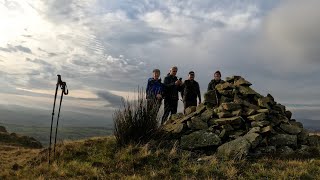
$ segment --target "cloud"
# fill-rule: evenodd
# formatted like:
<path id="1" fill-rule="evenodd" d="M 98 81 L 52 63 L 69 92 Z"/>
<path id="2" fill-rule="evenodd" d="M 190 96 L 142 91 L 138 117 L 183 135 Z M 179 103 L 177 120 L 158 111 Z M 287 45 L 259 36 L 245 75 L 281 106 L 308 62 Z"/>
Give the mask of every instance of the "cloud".
<path id="1" fill-rule="evenodd" d="M 98 97 L 99 97 L 107 101 L 110 104 L 105 105 L 105 107 L 119 107 L 121 106 L 123 97 L 113 94 L 107 91 L 101 91 L 96 93 Z"/>
<path id="2" fill-rule="evenodd" d="M 21 45 L 13 46 L 9 44 L 7 44 L 7 47 L 0 47 L 0 51 L 9 52 L 22 52 L 30 54 L 32 54 L 31 48 L 30 50 L 28 47 L 25 47 Z"/>

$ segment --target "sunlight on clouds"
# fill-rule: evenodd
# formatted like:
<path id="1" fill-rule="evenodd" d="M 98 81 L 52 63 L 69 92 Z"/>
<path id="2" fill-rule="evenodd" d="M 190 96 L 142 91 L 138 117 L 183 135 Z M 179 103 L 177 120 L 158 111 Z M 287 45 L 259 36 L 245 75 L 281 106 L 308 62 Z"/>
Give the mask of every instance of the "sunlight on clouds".
<path id="1" fill-rule="evenodd" d="M 92 91 L 80 90 L 71 90 L 69 94 L 68 95 L 69 97 L 80 98 L 91 98 L 96 99 L 99 97 L 96 94 L 91 92 Z M 54 93 L 54 91 L 52 90 L 47 90 L 33 89 L 17 88 L 15 89 L 20 90 L 30 92 L 36 93 L 49 95 L 53 95 Z M 61 92 L 60 87 L 59 89 L 59 95 Z"/>

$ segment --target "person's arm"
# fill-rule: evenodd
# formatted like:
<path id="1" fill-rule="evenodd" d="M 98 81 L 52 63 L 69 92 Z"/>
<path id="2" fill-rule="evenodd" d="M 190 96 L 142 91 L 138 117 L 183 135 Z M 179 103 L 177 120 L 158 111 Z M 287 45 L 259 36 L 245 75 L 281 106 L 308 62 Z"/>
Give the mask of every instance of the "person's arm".
<path id="1" fill-rule="evenodd" d="M 201 95 L 199 83 L 197 83 L 197 95 L 199 99 L 199 103 L 201 103 Z"/>
<path id="2" fill-rule="evenodd" d="M 184 98 L 185 88 L 185 84 L 184 84 L 180 86 L 181 88 L 180 92 L 181 94 L 182 100 Z"/>

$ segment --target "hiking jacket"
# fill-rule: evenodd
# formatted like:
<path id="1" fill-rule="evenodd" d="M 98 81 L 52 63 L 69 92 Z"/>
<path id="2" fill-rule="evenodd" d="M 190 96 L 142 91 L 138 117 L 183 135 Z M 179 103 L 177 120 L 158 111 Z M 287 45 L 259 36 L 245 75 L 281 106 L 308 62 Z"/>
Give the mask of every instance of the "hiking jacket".
<path id="1" fill-rule="evenodd" d="M 198 82 L 194 80 L 185 80 L 183 85 L 182 88 L 181 95 L 183 98 L 183 102 L 196 101 L 198 96 L 200 102 L 201 100 L 200 88 Z"/>
<path id="2" fill-rule="evenodd" d="M 164 99 L 171 100 L 178 100 L 179 98 L 178 92 L 181 91 L 181 86 L 179 86 L 175 85 L 175 82 L 179 79 L 175 76 L 173 76 L 169 74 L 165 77 L 163 84 L 165 88 Z"/>
<path id="3" fill-rule="evenodd" d="M 219 81 L 216 81 L 214 78 L 213 81 L 212 79 L 208 85 L 207 91 L 211 90 L 215 90 L 215 86 L 219 84 L 226 82 L 220 79 Z"/>
<path id="4" fill-rule="evenodd" d="M 155 80 L 154 78 L 150 78 L 149 77 L 147 86 L 146 91 L 146 98 L 149 99 L 156 99 L 156 95 L 159 94 L 161 94 L 163 96 L 164 91 L 164 87 L 162 83 L 161 84 L 161 79 Z"/>

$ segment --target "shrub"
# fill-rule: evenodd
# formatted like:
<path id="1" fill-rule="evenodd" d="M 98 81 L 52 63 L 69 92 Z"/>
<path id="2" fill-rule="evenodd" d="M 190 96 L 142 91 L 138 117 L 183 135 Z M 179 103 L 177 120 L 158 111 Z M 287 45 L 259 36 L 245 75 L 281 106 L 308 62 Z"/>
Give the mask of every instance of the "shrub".
<path id="1" fill-rule="evenodd" d="M 142 89 L 138 89 L 138 95 L 137 100 L 131 101 L 122 99 L 122 108 L 116 110 L 113 116 L 114 126 L 114 134 L 116 138 L 118 145 L 122 146 L 133 143 L 136 144 L 148 142 L 153 136 L 157 132 L 158 126 L 158 117 L 157 119 L 158 108 L 156 108 L 157 104 L 156 102 L 147 102 L 144 91 Z"/>

